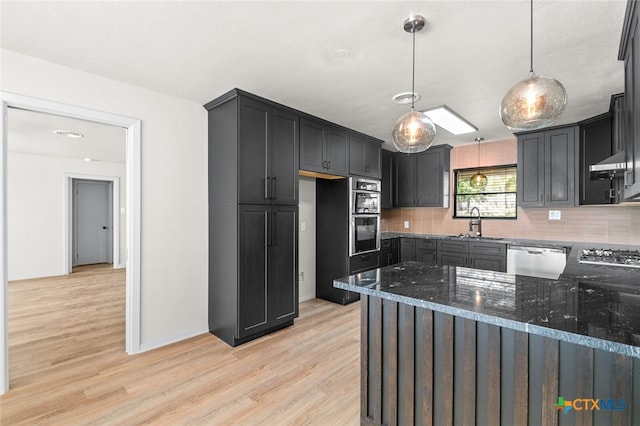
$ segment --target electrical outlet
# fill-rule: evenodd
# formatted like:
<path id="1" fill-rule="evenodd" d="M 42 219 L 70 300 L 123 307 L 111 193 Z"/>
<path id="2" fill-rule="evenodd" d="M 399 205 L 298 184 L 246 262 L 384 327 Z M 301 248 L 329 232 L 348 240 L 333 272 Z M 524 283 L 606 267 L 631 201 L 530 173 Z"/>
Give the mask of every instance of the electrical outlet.
<path id="1" fill-rule="evenodd" d="M 548 219 L 551 220 L 561 220 L 561 211 L 559 210 L 549 210 L 548 215 Z"/>
<path id="2" fill-rule="evenodd" d="M 302 232 L 306 231 L 306 222 L 302 221 L 301 223 L 300 221 L 300 231 Z"/>
<path id="3" fill-rule="evenodd" d="M 304 281 L 304 272 L 299 272 L 299 280 L 300 282 Z"/>
<path id="4" fill-rule="evenodd" d="M 408 221 L 404 221 L 404 227 L 405 229 L 409 229 L 410 226 L 410 222 Z"/>

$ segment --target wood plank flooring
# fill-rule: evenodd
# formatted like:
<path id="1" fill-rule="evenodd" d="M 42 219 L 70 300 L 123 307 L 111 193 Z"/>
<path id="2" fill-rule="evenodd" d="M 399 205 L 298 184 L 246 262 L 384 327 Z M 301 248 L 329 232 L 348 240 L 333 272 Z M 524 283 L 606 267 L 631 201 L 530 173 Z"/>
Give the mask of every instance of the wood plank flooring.
<path id="1" fill-rule="evenodd" d="M 135 356 L 125 355 L 125 316 L 124 270 L 96 266 L 80 268 L 69 276 L 17 281 L 9 283 L 9 323 L 10 391 L 0 397 L 0 424 L 129 425 L 135 424 L 208 425 L 359 425 L 359 327 L 359 303 L 344 307 L 317 299 L 301 303 L 299 316 L 294 326 L 233 349 L 209 333 Z"/>

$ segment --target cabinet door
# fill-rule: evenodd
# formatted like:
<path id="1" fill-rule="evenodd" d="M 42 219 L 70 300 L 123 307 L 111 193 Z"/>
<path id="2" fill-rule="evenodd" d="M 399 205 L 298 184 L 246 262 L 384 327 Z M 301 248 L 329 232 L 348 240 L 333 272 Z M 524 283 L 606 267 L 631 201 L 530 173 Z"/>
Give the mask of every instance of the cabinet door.
<path id="1" fill-rule="evenodd" d="M 300 121 L 300 169 L 319 172 L 326 172 L 324 156 L 325 126 L 303 118 Z"/>
<path id="2" fill-rule="evenodd" d="M 575 199 L 576 195 L 575 188 L 575 162 L 577 155 L 575 140 L 576 127 L 571 127 L 558 129 L 545 132 L 545 206 L 556 206 L 575 205 Z"/>
<path id="3" fill-rule="evenodd" d="M 298 200 L 298 185 L 299 177 L 298 173 L 299 165 L 298 141 L 299 125 L 299 120 L 298 116 L 292 113 L 274 108 L 271 115 L 271 140 L 270 161 L 269 192 L 271 200 L 274 204 L 287 204 L 296 205 Z"/>
<path id="4" fill-rule="evenodd" d="M 612 117 L 608 114 L 590 122 L 580 126 L 580 141 L 579 154 L 580 158 L 579 169 L 579 205 L 604 204 L 611 204 L 615 199 L 610 198 L 609 192 L 612 186 L 610 180 L 591 180 L 589 169 L 590 165 L 595 164 L 612 155 L 612 144 L 606 142 L 610 142 L 612 137 Z"/>
<path id="5" fill-rule="evenodd" d="M 381 179 L 381 147 L 377 141 L 373 141 L 373 140 L 365 144 L 364 155 L 364 159 L 365 171 L 369 177 L 376 179 Z"/>
<path id="6" fill-rule="evenodd" d="M 506 272 L 506 258 L 501 256 L 491 256 L 475 254 L 469 254 L 469 266 L 472 268 L 502 272 Z"/>
<path id="7" fill-rule="evenodd" d="M 421 249 L 422 250 L 418 250 L 418 261 L 429 265 L 437 265 L 437 252 L 433 250 Z"/>
<path id="8" fill-rule="evenodd" d="M 269 326 L 288 321 L 298 316 L 297 247 L 297 206 L 273 206 L 271 210 L 267 244 L 268 244 L 268 289 L 267 302 Z M 253 263 L 245 263 L 248 269 L 253 269 Z"/>
<path id="9" fill-rule="evenodd" d="M 382 165 L 381 170 L 381 208 L 393 208 L 393 181 L 394 183 L 393 172 L 394 168 L 393 163 L 393 155 L 391 151 L 381 149 L 381 161 Z"/>
<path id="10" fill-rule="evenodd" d="M 380 145 L 377 141 L 354 134 L 351 134 L 349 144 L 349 174 L 356 175 L 379 179 L 381 178 L 381 168 L 380 161 L 381 150 Z"/>
<path id="11" fill-rule="evenodd" d="M 417 161 L 416 170 L 417 174 L 416 193 L 416 205 L 426 207 L 435 207 L 442 206 L 443 189 L 441 184 L 442 180 L 441 152 L 434 150 L 428 150 L 417 155 Z"/>
<path id="12" fill-rule="evenodd" d="M 395 206 L 400 207 L 410 207 L 415 206 L 416 164 L 414 154 L 402 154 L 395 154 Z"/>
<path id="13" fill-rule="evenodd" d="M 348 176 L 349 158 L 349 136 L 347 132 L 335 127 L 328 126 L 326 131 L 325 154 L 324 159 L 325 157 L 327 168 L 326 173 L 342 176 Z"/>
<path id="14" fill-rule="evenodd" d="M 392 253 L 391 264 L 395 264 L 400 262 L 400 239 L 398 238 L 393 238 L 391 242 L 391 249 Z"/>
<path id="15" fill-rule="evenodd" d="M 267 308 L 267 286 L 268 282 L 267 269 L 267 237 L 268 223 L 270 219 L 269 206 L 239 206 L 238 270 L 238 337 L 242 338 L 268 327 Z"/>
<path id="16" fill-rule="evenodd" d="M 468 257 L 467 253 L 453 252 L 449 252 L 437 251 L 438 265 L 459 266 L 467 266 L 468 261 Z"/>
<path id="17" fill-rule="evenodd" d="M 400 238 L 400 261 L 402 262 L 409 261 L 413 261 L 417 260 L 416 253 L 416 240 L 412 238 Z"/>
<path id="18" fill-rule="evenodd" d="M 240 203 L 253 204 L 265 204 L 270 203 L 268 196 L 268 171 L 267 167 L 269 130 L 269 107 L 257 101 L 240 97 L 239 102 L 239 126 L 238 161 L 238 198 Z M 229 178 L 235 180 L 235 176 Z"/>
<path id="19" fill-rule="evenodd" d="M 544 132 L 538 132 L 536 133 L 518 136 L 518 143 L 517 188 L 518 205 L 523 208 L 532 207 L 540 207 L 544 206 Z"/>

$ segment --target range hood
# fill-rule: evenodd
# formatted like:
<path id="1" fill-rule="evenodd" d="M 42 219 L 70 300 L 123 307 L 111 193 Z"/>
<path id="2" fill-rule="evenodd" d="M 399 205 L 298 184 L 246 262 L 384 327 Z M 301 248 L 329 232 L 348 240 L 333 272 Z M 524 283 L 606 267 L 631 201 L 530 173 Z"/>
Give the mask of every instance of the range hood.
<path id="1" fill-rule="evenodd" d="M 588 166 L 592 180 L 605 179 L 609 179 L 617 177 L 622 177 L 626 169 L 625 151 L 621 151 L 593 165 Z"/>

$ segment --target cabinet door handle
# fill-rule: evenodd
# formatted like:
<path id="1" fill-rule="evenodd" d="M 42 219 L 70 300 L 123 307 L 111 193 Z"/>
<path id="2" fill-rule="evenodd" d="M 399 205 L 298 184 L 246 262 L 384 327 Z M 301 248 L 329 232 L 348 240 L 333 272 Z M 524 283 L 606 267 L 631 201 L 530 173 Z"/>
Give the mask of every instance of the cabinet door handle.
<path id="1" fill-rule="evenodd" d="M 267 210 L 265 213 L 265 230 L 266 244 L 267 246 L 271 246 L 271 242 L 272 238 L 271 233 L 271 227 L 270 214 Z"/>
<path id="2" fill-rule="evenodd" d="M 272 215 L 273 226 L 272 227 L 271 245 L 273 246 L 277 246 L 277 236 L 278 238 L 277 229 L 277 217 L 278 213 L 274 212 Z"/>
<path id="3" fill-rule="evenodd" d="M 271 188 L 270 199 L 277 199 L 277 177 L 273 177 L 272 179 L 271 177 Z"/>
<path id="4" fill-rule="evenodd" d="M 268 200 L 269 198 L 270 200 L 270 177 L 268 176 L 266 176 L 264 182 L 265 182 L 264 189 L 264 198 Z"/>
<path id="5" fill-rule="evenodd" d="M 330 169 L 331 168 L 331 164 L 330 166 L 331 162 L 329 161 L 327 161 L 327 169 Z"/>

